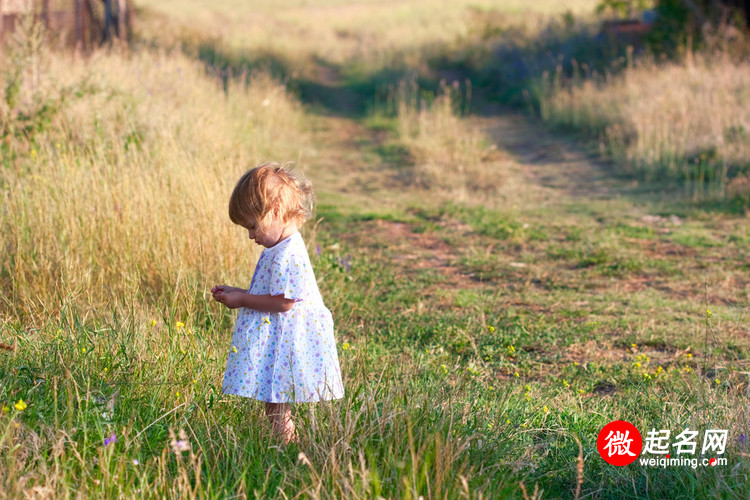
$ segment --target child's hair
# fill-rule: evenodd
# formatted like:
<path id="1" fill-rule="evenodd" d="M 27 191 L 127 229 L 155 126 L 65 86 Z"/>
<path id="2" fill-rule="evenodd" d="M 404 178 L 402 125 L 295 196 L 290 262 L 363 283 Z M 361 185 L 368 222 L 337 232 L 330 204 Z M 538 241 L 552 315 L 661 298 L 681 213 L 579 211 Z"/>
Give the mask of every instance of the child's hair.
<path id="1" fill-rule="evenodd" d="M 299 227 L 312 216 L 313 202 L 314 196 L 311 183 L 304 175 L 292 169 L 292 164 L 288 162 L 283 164 L 269 161 L 261 164 L 245 173 L 236 184 L 229 201 L 229 215 L 232 222 L 246 227 L 249 220 L 253 219 L 263 228 L 270 213 L 274 213 L 285 224 L 293 222 Z"/>

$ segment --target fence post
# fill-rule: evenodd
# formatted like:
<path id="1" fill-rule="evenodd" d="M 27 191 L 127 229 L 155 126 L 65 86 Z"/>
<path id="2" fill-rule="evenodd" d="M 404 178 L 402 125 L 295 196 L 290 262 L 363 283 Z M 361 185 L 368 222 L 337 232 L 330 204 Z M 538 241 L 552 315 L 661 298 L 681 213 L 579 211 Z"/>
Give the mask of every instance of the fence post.
<path id="1" fill-rule="evenodd" d="M 42 20 L 46 31 L 49 32 L 50 30 L 50 0 L 42 0 Z"/>
<path id="2" fill-rule="evenodd" d="M 76 30 L 76 50 L 81 51 L 83 50 L 83 17 L 84 13 L 83 10 L 83 0 L 74 0 L 75 32 Z"/>
<path id="3" fill-rule="evenodd" d="M 0 46 L 1 48 L 4 36 L 4 13 L 3 0 L 0 0 Z"/>
<path id="4" fill-rule="evenodd" d="M 104 41 L 107 42 L 112 39 L 113 20 L 112 9 L 112 0 L 104 0 L 105 6 L 105 18 Z"/>
<path id="5" fill-rule="evenodd" d="M 128 39 L 128 17 L 130 14 L 128 10 L 127 0 L 118 0 L 118 36 L 123 43 L 127 43 Z"/>

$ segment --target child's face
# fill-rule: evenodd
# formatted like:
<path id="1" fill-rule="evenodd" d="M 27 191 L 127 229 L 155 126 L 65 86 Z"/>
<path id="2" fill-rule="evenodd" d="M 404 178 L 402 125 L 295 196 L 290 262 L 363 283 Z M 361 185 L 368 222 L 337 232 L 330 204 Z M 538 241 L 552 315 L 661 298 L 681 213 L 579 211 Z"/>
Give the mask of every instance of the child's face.
<path id="1" fill-rule="evenodd" d="M 285 231 L 286 227 L 274 214 L 269 214 L 267 221 L 263 226 L 259 225 L 257 220 L 253 219 L 249 220 L 245 226 L 248 231 L 249 238 L 253 240 L 258 244 L 268 248 L 274 246 L 283 239 L 283 235 Z"/>

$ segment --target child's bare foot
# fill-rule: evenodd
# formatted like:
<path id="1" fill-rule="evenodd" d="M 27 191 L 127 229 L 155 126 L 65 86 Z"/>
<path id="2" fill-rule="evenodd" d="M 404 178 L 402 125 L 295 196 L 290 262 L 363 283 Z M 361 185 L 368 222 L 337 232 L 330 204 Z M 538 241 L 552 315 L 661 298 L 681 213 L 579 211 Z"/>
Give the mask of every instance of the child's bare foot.
<path id="1" fill-rule="evenodd" d="M 278 435 L 283 441 L 285 445 L 290 443 L 299 443 L 299 437 L 294 423 L 291 418 L 291 410 L 288 404 L 266 403 L 266 414 L 270 421 L 274 433 Z"/>
<path id="2" fill-rule="evenodd" d="M 299 435 L 293 422 L 290 418 L 286 423 L 281 435 L 283 439 L 285 444 L 296 443 L 294 444 L 299 444 Z"/>

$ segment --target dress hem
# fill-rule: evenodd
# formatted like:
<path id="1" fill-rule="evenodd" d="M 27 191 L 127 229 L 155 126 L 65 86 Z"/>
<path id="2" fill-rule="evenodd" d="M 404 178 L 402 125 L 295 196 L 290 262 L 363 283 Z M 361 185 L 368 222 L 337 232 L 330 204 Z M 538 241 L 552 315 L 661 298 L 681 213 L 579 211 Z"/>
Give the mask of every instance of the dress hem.
<path id="1" fill-rule="evenodd" d="M 343 399 L 344 395 L 338 397 L 313 399 L 297 401 L 295 400 L 275 401 L 271 401 L 250 395 L 246 395 L 234 392 L 223 392 L 223 394 L 228 395 L 232 395 L 246 398 L 268 403 L 280 404 L 283 403 L 292 403 L 296 404 L 307 403 L 316 403 L 324 401 L 333 401 Z"/>

